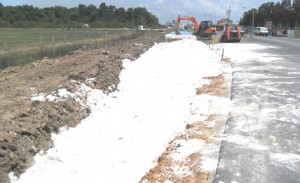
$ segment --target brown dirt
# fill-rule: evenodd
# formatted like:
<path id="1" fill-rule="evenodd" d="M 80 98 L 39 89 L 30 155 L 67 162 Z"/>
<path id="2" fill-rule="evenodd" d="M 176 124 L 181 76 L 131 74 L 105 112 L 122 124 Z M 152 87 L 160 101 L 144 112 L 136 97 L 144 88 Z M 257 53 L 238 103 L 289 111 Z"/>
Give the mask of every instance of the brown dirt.
<path id="1" fill-rule="evenodd" d="M 84 118 L 89 115 L 89 109 L 82 106 L 72 98 L 68 97 L 58 102 L 44 101 L 31 101 L 31 95 L 38 93 L 42 93 L 49 94 L 59 88 L 65 88 L 71 92 L 75 92 L 77 84 L 85 83 L 91 87 L 100 89 L 106 92 L 112 92 L 117 88 L 119 81 L 119 75 L 122 68 L 122 64 L 121 60 L 126 58 L 132 60 L 138 57 L 157 42 L 163 41 L 164 35 L 157 32 L 154 34 L 125 41 L 116 41 L 105 45 L 96 49 L 90 49 L 86 47 L 59 58 L 53 59 L 45 58 L 28 65 L 21 67 L 12 67 L 1 71 L 0 76 L 0 179 L 0 183 L 9 183 L 8 173 L 12 172 L 17 176 L 24 172 L 28 167 L 32 165 L 34 155 L 47 150 L 52 146 L 51 133 L 58 133 L 61 126 L 74 127 Z M 96 78 L 93 82 L 89 83 L 85 80 L 88 78 Z"/>
<path id="2" fill-rule="evenodd" d="M 202 157 L 201 152 L 196 152 L 190 155 L 183 161 L 174 161 L 171 156 L 173 155 L 180 146 L 176 142 L 177 140 L 181 140 L 198 139 L 202 140 L 207 144 L 213 143 L 211 141 L 212 134 L 216 133 L 216 129 L 210 127 L 210 123 L 215 122 L 217 126 L 224 126 L 224 120 L 222 117 L 210 116 L 207 120 L 193 123 L 186 126 L 186 130 L 181 134 L 177 136 L 170 142 L 168 147 L 162 155 L 158 158 L 157 165 L 153 168 L 141 179 L 140 183 L 163 183 L 167 180 L 171 181 L 175 183 L 206 183 L 211 182 L 213 173 L 203 169 L 201 169 Z M 179 175 L 171 169 L 175 166 L 180 167 L 185 167 L 188 171 L 193 173 L 192 174 L 186 175 Z"/>
<path id="3" fill-rule="evenodd" d="M 198 94 L 196 95 L 205 94 L 210 94 L 218 96 L 224 96 L 226 93 L 226 89 L 225 91 L 223 87 L 221 87 L 224 82 L 224 77 L 221 75 L 217 76 L 205 77 L 202 79 L 206 79 L 210 81 L 210 83 L 208 84 L 204 84 L 202 87 L 198 88 L 197 89 L 196 93 Z"/>
<path id="4" fill-rule="evenodd" d="M 213 115 L 208 117 L 206 121 L 199 121 L 192 123 L 186 125 L 186 129 L 180 134 L 175 137 L 169 144 L 165 151 L 161 155 L 158 159 L 157 165 L 148 172 L 142 178 L 140 182 L 143 183 L 163 183 L 168 180 L 177 183 L 208 183 L 212 181 L 213 177 L 213 172 L 208 171 L 201 168 L 202 158 L 201 152 L 197 152 L 190 155 L 186 157 L 184 161 L 173 161 L 172 156 L 180 146 L 175 142 L 178 140 L 199 139 L 204 141 L 207 144 L 213 143 L 212 139 L 214 135 L 219 133 L 216 131 L 221 131 L 225 124 L 224 116 L 219 116 Z M 223 75 L 208 77 L 202 78 L 210 81 L 210 83 L 204 85 L 196 90 L 197 95 L 205 94 L 209 94 L 217 96 L 228 96 L 227 86 L 225 84 Z M 179 175 L 171 169 L 175 166 L 183 167 L 187 170 L 192 173 L 188 175 Z M 215 127 L 211 127 L 210 123 L 215 123 Z"/>

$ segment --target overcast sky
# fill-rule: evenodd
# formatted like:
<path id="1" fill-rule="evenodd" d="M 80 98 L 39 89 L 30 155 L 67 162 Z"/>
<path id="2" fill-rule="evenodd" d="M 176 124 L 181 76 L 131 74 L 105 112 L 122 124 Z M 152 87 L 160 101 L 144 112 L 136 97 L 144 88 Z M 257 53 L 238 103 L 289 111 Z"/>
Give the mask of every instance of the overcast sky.
<path id="1" fill-rule="evenodd" d="M 32 5 L 38 7 L 62 6 L 70 8 L 73 7 L 77 7 L 79 4 L 83 4 L 87 5 L 92 4 L 98 7 L 103 1 L 108 5 L 115 5 L 117 8 L 122 7 L 126 8 L 133 7 L 145 7 L 152 13 L 158 17 L 160 23 L 163 24 L 167 21 L 170 21 L 176 19 L 178 15 L 194 16 L 199 21 L 211 19 L 215 22 L 220 19 L 228 17 L 227 16 L 225 11 L 231 7 L 231 18 L 236 24 L 240 18 L 245 10 L 259 7 L 261 4 L 272 1 L 270 0 L 142 0 L 105 0 L 107 1 L 99 0 L 0 0 L 0 1 L 4 6 L 13 5 L 26 5 L 24 4 Z M 273 2 L 277 2 L 276 0 Z"/>

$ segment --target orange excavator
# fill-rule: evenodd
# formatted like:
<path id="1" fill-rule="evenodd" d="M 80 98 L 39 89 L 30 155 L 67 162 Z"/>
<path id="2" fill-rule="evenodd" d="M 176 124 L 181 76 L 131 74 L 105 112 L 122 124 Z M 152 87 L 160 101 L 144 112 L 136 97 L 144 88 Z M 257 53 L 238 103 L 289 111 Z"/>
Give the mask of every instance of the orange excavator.
<path id="1" fill-rule="evenodd" d="M 177 19 L 176 25 L 175 28 L 175 32 L 176 34 L 180 34 L 180 32 L 178 30 L 180 25 L 180 21 L 183 20 L 191 21 L 194 25 L 194 30 L 193 34 L 196 35 L 197 38 L 208 37 L 206 38 L 211 39 L 211 36 L 215 34 L 216 34 L 216 28 L 212 26 L 212 21 L 202 21 L 199 26 L 195 18 L 190 16 L 185 16 L 181 17 L 180 14 Z"/>

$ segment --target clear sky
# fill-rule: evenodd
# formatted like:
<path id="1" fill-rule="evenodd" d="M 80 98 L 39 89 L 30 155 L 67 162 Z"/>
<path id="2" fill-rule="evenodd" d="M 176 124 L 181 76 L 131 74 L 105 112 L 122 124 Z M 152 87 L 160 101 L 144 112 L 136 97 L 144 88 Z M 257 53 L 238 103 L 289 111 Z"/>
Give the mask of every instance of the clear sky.
<path id="1" fill-rule="evenodd" d="M 0 1 L 4 6 L 13 5 L 26 5 L 24 4 L 32 5 L 36 7 L 45 7 L 54 6 L 58 5 L 70 8 L 72 7 L 76 7 L 80 4 L 84 4 L 87 5 L 92 4 L 98 7 L 103 1 L 108 5 L 114 5 L 118 8 L 119 7 L 129 8 L 130 7 L 145 7 L 152 13 L 158 17 L 160 23 L 163 24 L 167 21 L 175 20 L 179 14 L 180 15 L 193 16 L 199 21 L 211 19 L 215 22 L 220 19 L 227 17 L 226 12 L 231 6 L 231 18 L 236 24 L 242 16 L 244 11 L 253 8 L 258 8 L 262 4 L 267 2 L 271 2 L 272 0 L 143 0 L 100 0 L 0 0 Z M 277 2 L 279 0 L 274 0 L 272 1 Z"/>

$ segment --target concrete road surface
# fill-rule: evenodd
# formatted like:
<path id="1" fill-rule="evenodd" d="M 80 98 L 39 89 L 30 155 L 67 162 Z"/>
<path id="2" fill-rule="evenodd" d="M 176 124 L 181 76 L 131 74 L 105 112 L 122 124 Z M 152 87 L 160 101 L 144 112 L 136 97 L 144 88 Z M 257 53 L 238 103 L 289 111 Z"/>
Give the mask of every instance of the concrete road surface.
<path id="1" fill-rule="evenodd" d="M 233 73 L 232 94 L 233 109 L 230 118 L 227 123 L 223 141 L 221 147 L 219 162 L 215 177 L 213 182 L 218 183 L 295 183 L 300 182 L 300 41 L 286 38 L 260 37 L 254 36 L 254 43 L 258 45 L 265 45 L 270 47 L 257 51 L 263 55 L 247 62 L 238 62 L 239 58 L 238 54 L 231 58 L 233 69 L 237 71 Z M 253 43 L 246 39 L 239 44 L 246 44 Z M 269 57 L 270 62 L 264 62 Z M 268 53 L 267 56 L 262 53 Z"/>

